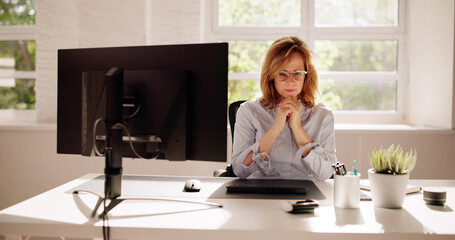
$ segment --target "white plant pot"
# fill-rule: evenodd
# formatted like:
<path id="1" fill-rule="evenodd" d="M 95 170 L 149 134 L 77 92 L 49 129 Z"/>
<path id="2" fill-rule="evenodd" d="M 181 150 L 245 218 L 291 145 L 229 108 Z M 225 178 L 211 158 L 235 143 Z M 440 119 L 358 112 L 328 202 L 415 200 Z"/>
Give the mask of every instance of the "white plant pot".
<path id="1" fill-rule="evenodd" d="M 373 204 L 378 207 L 389 208 L 401 208 L 406 194 L 406 190 L 409 178 L 409 174 L 396 174 L 398 175 L 388 174 L 376 173 L 373 168 L 368 170 L 368 175 L 370 183 Z"/>

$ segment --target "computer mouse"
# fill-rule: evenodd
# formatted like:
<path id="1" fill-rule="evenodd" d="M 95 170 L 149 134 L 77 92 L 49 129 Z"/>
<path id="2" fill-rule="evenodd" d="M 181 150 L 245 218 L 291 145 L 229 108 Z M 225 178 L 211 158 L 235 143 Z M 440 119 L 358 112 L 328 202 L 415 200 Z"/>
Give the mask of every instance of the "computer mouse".
<path id="1" fill-rule="evenodd" d="M 191 179 L 186 181 L 184 187 L 185 191 L 190 192 L 197 192 L 201 190 L 202 185 L 200 181 L 195 179 Z"/>

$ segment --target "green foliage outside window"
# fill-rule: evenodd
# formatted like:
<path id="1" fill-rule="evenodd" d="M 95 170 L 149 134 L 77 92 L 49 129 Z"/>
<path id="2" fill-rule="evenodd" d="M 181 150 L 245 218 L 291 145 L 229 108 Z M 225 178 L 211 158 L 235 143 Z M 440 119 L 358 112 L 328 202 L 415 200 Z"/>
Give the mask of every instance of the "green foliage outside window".
<path id="1" fill-rule="evenodd" d="M 220 26 L 232 26 L 236 27 L 247 26 L 263 26 L 267 27 L 274 26 L 299 26 L 301 21 L 300 15 L 301 5 L 301 0 L 288 0 L 284 1 L 278 0 L 219 0 L 219 13 L 218 20 Z"/>
<path id="2" fill-rule="evenodd" d="M 29 79 L 16 79 L 15 87 L 10 88 L 4 87 L 0 87 L 0 109 L 35 109 L 35 98 L 34 85 L 34 81 Z"/>
<path id="3" fill-rule="evenodd" d="M 228 88 L 228 100 L 229 104 L 236 101 L 243 100 L 249 100 L 254 99 L 260 96 L 261 92 L 259 82 L 254 80 L 232 80 L 234 81 L 229 81 Z"/>
<path id="4" fill-rule="evenodd" d="M 320 71 L 355 71 L 378 72 L 392 72 L 396 71 L 397 63 L 397 46 L 398 44 L 396 40 L 356 41 L 317 40 L 314 47 L 317 60 L 318 60 L 318 67 Z"/>
<path id="5" fill-rule="evenodd" d="M 337 41 L 321 40 L 315 42 L 315 51 L 318 62 L 319 71 L 358 72 L 396 72 L 397 68 L 397 40 L 359 41 Z M 328 79 L 321 79 L 319 85 L 322 97 L 321 101 L 334 110 L 366 111 L 383 110 L 396 110 L 396 82 L 368 80 L 335 81 Z"/>
<path id="6" fill-rule="evenodd" d="M 2 0 L 0 7 L 0 25 L 35 25 L 35 0 Z"/>
<path id="7" fill-rule="evenodd" d="M 398 25 L 398 0 L 341 0 L 314 0 L 315 24 L 318 27 L 363 27 L 394 26 Z"/>
<path id="8" fill-rule="evenodd" d="M 229 73 L 243 73 L 247 72 L 252 73 L 259 73 L 261 68 L 262 61 L 272 41 L 229 41 Z M 251 100 L 261 95 L 259 79 L 251 79 L 249 80 L 233 80 L 229 82 L 228 89 L 228 100 L 229 104 L 235 101 L 244 100 Z"/>
<path id="9" fill-rule="evenodd" d="M 0 79 L 0 109 L 35 109 L 35 93 L 34 89 L 35 81 L 34 79 L 14 79 L 15 83 L 13 87 L 3 85 L 5 79 Z M 8 71 L 12 70 L 21 71 L 35 71 L 35 65 L 36 41 L 20 41 L 0 41 L 0 57 L 6 60 L 10 59 L 14 59 L 14 66 L 0 66 L 0 71 Z M 35 25 L 35 0 L 3 0 L 0 5 L 0 26 L 15 25 Z"/>
<path id="10" fill-rule="evenodd" d="M 393 111 L 396 107 L 396 85 L 395 81 L 355 80 L 340 81 L 326 80 L 321 80 L 319 86 L 322 97 L 321 102 L 328 106 L 333 110 L 362 111 L 374 111 L 378 110 L 383 111 Z"/>
<path id="11" fill-rule="evenodd" d="M 262 61 L 265 56 L 266 52 L 273 41 L 229 41 L 229 73 L 244 72 L 254 72 L 259 73 L 261 67 Z"/>

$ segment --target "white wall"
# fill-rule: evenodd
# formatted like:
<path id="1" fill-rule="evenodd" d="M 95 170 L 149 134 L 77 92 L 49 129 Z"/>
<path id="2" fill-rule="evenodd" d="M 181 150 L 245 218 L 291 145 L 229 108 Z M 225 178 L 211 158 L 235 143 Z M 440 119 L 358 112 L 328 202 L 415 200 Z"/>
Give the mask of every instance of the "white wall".
<path id="1" fill-rule="evenodd" d="M 68 0 L 55 1 L 51 0 L 41 0 L 36 3 L 36 20 L 37 56 L 36 63 L 37 67 L 36 96 L 37 100 L 36 104 L 37 118 L 38 122 L 56 122 L 57 108 L 57 49 L 74 48 L 99 47 L 137 45 L 146 45 L 146 6 L 145 1 L 135 1 L 127 2 L 120 0 L 99 1 L 83 0 L 74 1 Z"/>
<path id="2" fill-rule="evenodd" d="M 408 26 L 407 31 L 408 37 L 407 41 L 408 47 L 409 71 L 408 72 L 409 81 L 408 88 L 409 93 L 408 104 L 408 121 L 410 124 L 423 126 L 433 126 L 447 128 L 455 128 L 454 121 L 455 112 L 454 95 L 454 0 L 448 0 L 433 1 L 429 0 L 413 0 L 408 2 Z"/>
<path id="3" fill-rule="evenodd" d="M 65 48 L 133 45 L 192 42 L 200 42 L 204 35 L 203 27 L 208 16 L 201 16 L 205 0 L 182 1 L 172 0 L 137 0 L 133 1 L 111 0 L 78 0 L 39 0 L 37 4 L 37 116 L 39 122 L 51 122 L 51 125 L 25 126 L 0 126 L 0 209 L 47 190 L 90 172 L 102 173 L 104 160 L 70 155 L 56 155 L 56 143 L 57 55 L 57 49 Z M 453 1 L 448 0 L 432 1 L 414 0 L 408 1 L 410 33 L 409 46 L 410 67 L 409 100 L 410 122 L 420 125 L 434 125 L 452 129 L 453 103 L 453 76 L 454 56 L 453 52 L 454 6 Z M 355 158 L 364 177 L 369 166 L 367 161 L 368 153 L 375 147 L 380 145 L 401 144 L 407 149 L 415 146 L 419 153 L 417 166 L 411 176 L 413 178 L 455 178 L 451 170 L 455 168 L 455 133 L 451 130 L 411 130 L 336 130 L 337 155 L 340 160 L 350 164 Z M 225 163 L 150 161 L 135 160 L 124 160 L 124 173 L 187 175 L 211 175 L 214 169 L 224 168 Z M 435 92 L 431 98 L 424 98 L 429 90 Z M 423 23 L 419 18 L 427 18 Z"/>
<path id="4" fill-rule="evenodd" d="M 150 44 L 168 44 L 191 43 L 196 43 L 201 42 L 203 31 L 203 27 L 204 16 L 200 14 L 203 6 L 203 1 L 199 0 L 189 0 L 184 1 L 178 0 L 168 0 L 162 1 L 151 0 L 151 19 L 150 23 L 151 35 Z"/>

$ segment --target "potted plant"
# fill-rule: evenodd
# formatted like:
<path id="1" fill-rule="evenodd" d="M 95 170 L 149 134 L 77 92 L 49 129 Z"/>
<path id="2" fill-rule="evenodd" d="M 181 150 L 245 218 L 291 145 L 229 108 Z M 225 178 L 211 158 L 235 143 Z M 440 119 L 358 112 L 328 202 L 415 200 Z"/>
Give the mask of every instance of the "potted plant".
<path id="1" fill-rule="evenodd" d="M 401 208 L 405 195 L 410 173 L 415 166 L 417 158 L 417 153 L 415 149 L 407 152 L 403 155 L 403 148 L 399 145 L 395 147 L 393 144 L 388 148 L 383 150 L 382 146 L 378 149 L 373 150 L 370 155 L 370 164 L 372 168 L 368 170 L 368 175 L 371 187 L 372 199 L 375 206 L 387 208 Z"/>

